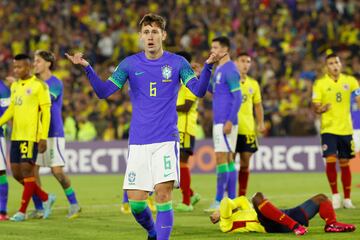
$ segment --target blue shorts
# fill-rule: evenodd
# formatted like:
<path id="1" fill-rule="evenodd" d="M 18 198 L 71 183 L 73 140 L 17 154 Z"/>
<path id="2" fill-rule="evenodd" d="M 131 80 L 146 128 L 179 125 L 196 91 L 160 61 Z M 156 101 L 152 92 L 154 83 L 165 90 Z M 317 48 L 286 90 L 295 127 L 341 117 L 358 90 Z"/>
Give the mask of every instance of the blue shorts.
<path id="1" fill-rule="evenodd" d="M 338 158 L 349 159 L 353 158 L 355 155 L 355 147 L 352 135 L 346 135 L 342 136 L 328 133 L 323 133 L 325 134 L 321 134 L 321 141 L 323 153 L 323 157 L 326 157 L 332 155 L 336 155 Z"/>
<path id="2" fill-rule="evenodd" d="M 13 163 L 29 162 L 35 164 L 37 158 L 38 150 L 38 144 L 37 142 L 27 141 L 11 141 L 10 154 L 10 162 Z"/>
<path id="3" fill-rule="evenodd" d="M 315 216 L 318 213 L 319 209 L 319 205 L 315 204 L 315 202 L 310 199 L 300 205 L 294 208 L 288 209 L 281 209 L 282 213 L 283 212 L 296 221 L 300 224 L 306 226 L 310 225 L 309 224 L 309 220 Z M 256 208 L 255 209 L 258 215 L 258 219 L 268 233 L 283 233 L 290 232 L 293 231 L 286 226 L 278 223 L 267 218 Z"/>

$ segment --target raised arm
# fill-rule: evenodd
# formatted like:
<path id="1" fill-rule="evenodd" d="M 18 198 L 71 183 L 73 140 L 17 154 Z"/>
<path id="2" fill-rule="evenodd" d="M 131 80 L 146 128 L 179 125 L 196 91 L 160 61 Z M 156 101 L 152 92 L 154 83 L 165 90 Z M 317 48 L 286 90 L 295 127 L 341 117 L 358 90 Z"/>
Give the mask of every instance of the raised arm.
<path id="1" fill-rule="evenodd" d="M 126 82 L 127 76 L 127 74 L 125 80 L 122 80 L 118 82 L 114 81 L 114 77 L 112 76 L 116 73 L 116 69 L 115 71 L 111 77 L 105 81 L 102 81 L 88 62 L 83 58 L 83 54 L 81 53 L 77 53 L 72 56 L 66 53 L 66 57 L 74 64 L 78 64 L 83 66 L 90 83 L 92 86 L 95 92 L 100 99 L 103 99 L 108 97 L 121 88 L 124 83 Z"/>
<path id="2" fill-rule="evenodd" d="M 200 78 L 198 80 L 197 78 L 189 63 L 185 60 L 183 62 L 180 72 L 181 78 L 185 86 L 191 90 L 193 94 L 197 96 L 198 97 L 203 97 L 208 89 L 209 84 L 212 70 L 213 64 L 217 62 L 222 58 L 228 54 L 226 54 L 222 56 L 220 56 L 216 54 L 212 53 L 206 61 L 200 75 Z"/>

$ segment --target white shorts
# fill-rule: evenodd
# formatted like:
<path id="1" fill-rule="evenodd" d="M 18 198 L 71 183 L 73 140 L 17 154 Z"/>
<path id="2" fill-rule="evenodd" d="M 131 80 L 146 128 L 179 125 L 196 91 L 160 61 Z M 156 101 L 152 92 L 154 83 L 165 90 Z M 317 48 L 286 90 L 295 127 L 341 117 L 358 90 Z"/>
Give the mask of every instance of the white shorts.
<path id="1" fill-rule="evenodd" d="M 47 143 L 47 149 L 44 153 L 40 154 L 40 152 L 37 157 L 36 164 L 37 165 L 43 167 L 59 167 L 57 166 L 63 167 L 65 164 L 64 154 L 65 152 L 65 138 L 63 137 L 56 137 L 54 138 L 48 138 Z"/>
<path id="2" fill-rule="evenodd" d="M 224 124 L 214 124 L 213 127 L 213 131 L 214 151 L 217 152 L 235 152 L 236 143 L 237 139 L 238 127 L 237 125 L 233 125 L 232 129 L 230 134 L 226 135 L 224 134 L 223 129 Z"/>
<path id="3" fill-rule="evenodd" d="M 6 170 L 6 142 L 4 137 L 0 137 L 0 171 L 5 170 Z"/>
<path id="4" fill-rule="evenodd" d="M 355 152 L 360 152 L 360 129 L 354 129 L 353 133 L 353 137 L 355 148 Z"/>
<path id="5" fill-rule="evenodd" d="M 179 143 L 172 141 L 170 142 L 166 142 L 141 145 L 129 145 L 129 152 L 127 166 L 124 180 L 123 189 L 130 189 L 148 191 L 154 191 L 154 188 L 157 184 L 170 181 L 174 181 L 174 187 L 179 187 L 180 183 L 179 160 Z"/>

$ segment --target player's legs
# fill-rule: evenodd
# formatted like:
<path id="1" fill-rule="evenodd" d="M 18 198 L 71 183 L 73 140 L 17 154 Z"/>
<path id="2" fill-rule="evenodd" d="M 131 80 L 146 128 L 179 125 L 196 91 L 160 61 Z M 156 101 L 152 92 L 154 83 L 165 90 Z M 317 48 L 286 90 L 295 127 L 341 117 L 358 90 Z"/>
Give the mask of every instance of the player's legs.
<path id="1" fill-rule="evenodd" d="M 149 192 L 153 191 L 153 180 L 151 172 L 151 152 L 149 149 L 149 145 L 129 145 L 129 150 L 128 159 L 124 181 L 123 188 L 127 193 L 129 201 L 131 212 L 136 220 L 148 233 L 149 237 L 156 238 L 156 233 L 155 224 L 153 220 L 152 214 L 147 204 L 146 200 Z"/>
<path id="2" fill-rule="evenodd" d="M 150 238 L 156 239 L 156 233 L 155 224 L 152 217 L 151 211 L 147 205 L 146 200 L 148 197 L 148 193 L 147 191 L 132 189 L 130 190 L 126 190 L 128 196 L 130 208 L 132 213 L 136 220 L 147 232 Z"/>
<path id="3" fill-rule="evenodd" d="M 125 214 L 129 214 L 131 213 L 130 208 L 128 196 L 127 191 L 123 191 L 123 199 L 121 205 L 121 209 L 120 207 L 121 212 Z"/>
<path id="4" fill-rule="evenodd" d="M 231 136 L 223 134 L 223 124 L 214 124 L 213 127 L 213 135 L 214 147 L 216 159 L 216 171 L 217 179 L 216 194 L 214 203 L 207 209 L 204 210 L 206 211 L 212 212 L 218 209 L 221 201 L 228 186 L 229 178 L 229 163 L 232 159 L 232 147 Z M 236 145 L 236 139 L 235 142 Z M 236 192 L 236 187 L 235 190 Z"/>
<path id="5" fill-rule="evenodd" d="M 268 200 L 265 197 L 261 192 L 257 192 L 252 198 L 252 201 L 254 208 L 258 214 L 259 220 L 265 228 L 267 232 L 282 232 L 293 231 L 297 235 L 302 235 L 306 233 L 307 229 L 299 224 L 299 223 L 282 211 L 275 206 Z"/>
<path id="6" fill-rule="evenodd" d="M 236 191 L 236 187 L 238 175 L 237 171 L 235 167 L 235 151 L 237 143 L 237 137 L 238 127 L 239 126 L 235 125 L 232 128 L 231 133 L 228 135 L 224 135 L 224 139 L 227 143 L 228 147 L 230 150 L 228 154 L 228 172 L 229 170 L 228 176 L 228 180 L 226 188 L 227 190 L 228 196 L 230 199 L 234 199 L 237 196 Z"/>
<path id="7" fill-rule="evenodd" d="M 71 184 L 69 177 L 64 173 L 63 168 L 62 166 L 53 166 L 55 167 L 51 167 L 51 171 L 54 177 L 55 177 L 62 187 L 64 191 L 68 201 L 70 205 L 67 217 L 70 219 L 78 218 L 80 211 L 81 213 L 81 209 L 78 203 L 75 192 L 72 187 Z"/>
<path id="8" fill-rule="evenodd" d="M 328 134 L 326 133 L 321 135 L 321 139 L 323 155 L 326 161 L 326 173 L 327 177 L 332 193 L 332 197 L 333 205 L 334 209 L 338 209 L 341 205 L 340 196 L 338 192 L 337 181 L 337 168 L 336 170 L 337 155 L 338 151 L 337 150 L 337 140 L 338 142 L 337 136 L 333 134 Z"/>
<path id="9" fill-rule="evenodd" d="M 195 141 L 195 137 L 189 134 L 184 132 L 180 132 L 180 176 L 181 180 L 180 181 L 180 186 L 182 193 L 182 203 L 178 204 L 175 209 L 178 211 L 184 212 L 193 211 L 193 205 L 197 203 L 200 199 L 200 194 L 195 194 L 191 188 L 191 173 L 189 168 L 188 163 L 190 157 L 193 153 Z"/>
<path id="10" fill-rule="evenodd" d="M 252 153 L 250 152 L 241 152 L 240 155 L 240 167 L 238 179 L 239 186 L 238 189 L 238 194 L 239 196 L 244 195 L 246 195 L 247 188 L 250 171 L 249 168 L 250 159 L 252 155 Z"/>
<path id="11" fill-rule="evenodd" d="M 34 194 L 32 195 L 32 199 L 34 203 L 35 210 L 30 212 L 27 216 L 30 219 L 38 219 L 43 218 L 44 209 L 42 200 L 40 199 L 38 195 Z M 41 186 L 41 182 L 39 173 L 40 167 L 41 166 L 35 165 L 34 170 L 34 175 L 38 186 Z M 39 156 L 38 157 L 39 159 Z"/>
<path id="12" fill-rule="evenodd" d="M 168 240 L 170 237 L 173 225 L 174 220 L 174 216 L 172 206 L 172 192 L 174 185 L 174 181 L 165 182 L 161 183 L 155 185 L 155 198 L 157 210 L 156 224 L 156 228 L 157 238 L 155 239 L 162 240 Z"/>
<path id="13" fill-rule="evenodd" d="M 355 150 L 354 142 L 351 134 L 346 136 L 338 136 L 338 141 L 339 161 L 341 172 L 341 180 L 343 187 L 344 197 L 343 206 L 346 208 L 354 208 L 354 206 L 351 201 L 350 197 L 351 191 L 351 174 L 350 167 L 349 163 L 351 158 L 355 157 L 355 153 L 354 148 Z"/>
<path id="14" fill-rule="evenodd" d="M 8 191 L 8 182 L 6 174 L 6 155 L 4 150 L 6 149 L 6 145 L 4 137 L 0 137 L 0 221 L 3 221 L 8 220 L 7 211 Z"/>
<path id="15" fill-rule="evenodd" d="M 237 137 L 236 149 L 236 153 L 239 153 L 240 157 L 240 167 L 238 179 L 239 187 L 238 195 L 240 196 L 242 195 L 246 195 L 247 188 L 250 171 L 249 167 L 250 163 L 250 159 L 253 153 L 254 153 L 258 150 L 257 141 L 256 135 L 240 135 L 240 133 Z"/>
<path id="16" fill-rule="evenodd" d="M 355 226 L 351 224 L 349 224 L 341 223 L 336 220 L 336 216 L 332 203 L 327 197 L 326 195 L 322 194 L 318 194 L 305 202 L 302 204 L 300 206 L 306 214 L 309 220 L 313 218 L 316 214 L 317 213 L 319 213 L 320 217 L 325 221 L 325 226 L 324 230 L 327 232 L 350 232 L 355 230 Z"/>

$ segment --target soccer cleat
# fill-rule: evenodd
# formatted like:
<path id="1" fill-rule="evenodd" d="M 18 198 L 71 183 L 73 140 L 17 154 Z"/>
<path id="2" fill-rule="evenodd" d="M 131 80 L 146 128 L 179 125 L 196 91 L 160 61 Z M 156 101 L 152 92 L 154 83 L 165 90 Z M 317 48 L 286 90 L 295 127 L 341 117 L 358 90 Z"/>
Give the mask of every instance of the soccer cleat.
<path id="1" fill-rule="evenodd" d="M 325 226 L 324 231 L 327 232 L 337 233 L 338 232 L 351 232 L 355 231 L 356 228 L 355 225 L 351 224 L 347 224 L 338 222 L 334 222 L 336 223 L 329 224 Z"/>
<path id="2" fill-rule="evenodd" d="M 130 208 L 129 203 L 126 202 L 121 204 L 121 208 L 120 209 L 122 213 L 126 214 L 130 214 L 131 212 Z"/>
<path id="3" fill-rule="evenodd" d="M 0 214 L 0 221 L 5 221 L 9 220 L 9 216 L 6 214 Z"/>
<path id="4" fill-rule="evenodd" d="M 25 214 L 21 212 L 19 212 L 15 213 L 11 218 L 10 216 L 10 221 L 18 222 L 25 221 Z"/>
<path id="5" fill-rule="evenodd" d="M 183 203 L 179 203 L 175 208 L 175 211 L 180 212 L 192 212 L 193 210 L 193 206 L 191 205 L 187 205 Z"/>
<path id="6" fill-rule="evenodd" d="M 206 212 L 213 212 L 217 210 L 219 210 L 220 206 L 220 202 L 218 201 L 214 201 L 210 206 L 209 208 L 203 210 Z"/>
<path id="7" fill-rule="evenodd" d="M 148 197 L 147 202 L 149 208 L 152 212 L 156 212 L 156 207 L 153 195 L 152 195 Z"/>
<path id="8" fill-rule="evenodd" d="M 44 215 L 44 210 L 35 210 L 31 211 L 28 215 L 27 213 L 27 218 L 30 219 L 42 219 Z"/>
<path id="9" fill-rule="evenodd" d="M 349 209 L 357 208 L 352 204 L 352 203 L 351 199 L 347 198 L 343 200 L 343 207 Z"/>
<path id="10" fill-rule="evenodd" d="M 53 205 L 56 199 L 56 196 L 52 194 L 50 194 L 48 195 L 48 199 L 47 201 L 43 203 L 44 209 L 44 214 L 43 219 L 45 219 L 49 218 L 49 217 L 51 213 L 51 208 Z"/>
<path id="11" fill-rule="evenodd" d="M 298 236 L 306 234 L 308 232 L 307 228 L 299 224 L 298 225 L 297 227 L 293 229 L 293 232 L 296 233 L 294 234 Z"/>
<path id="12" fill-rule="evenodd" d="M 332 204 L 334 209 L 339 209 L 341 207 L 341 203 L 340 194 L 338 193 L 334 194 L 332 196 Z"/>
<path id="13" fill-rule="evenodd" d="M 201 198 L 200 194 L 196 193 L 192 196 L 191 195 L 190 201 L 192 206 L 194 206 L 199 202 Z"/>
<path id="14" fill-rule="evenodd" d="M 74 219 L 78 217 L 79 217 L 81 211 L 81 207 L 77 204 L 71 204 L 69 208 L 69 210 L 67 216 L 68 219 Z"/>

